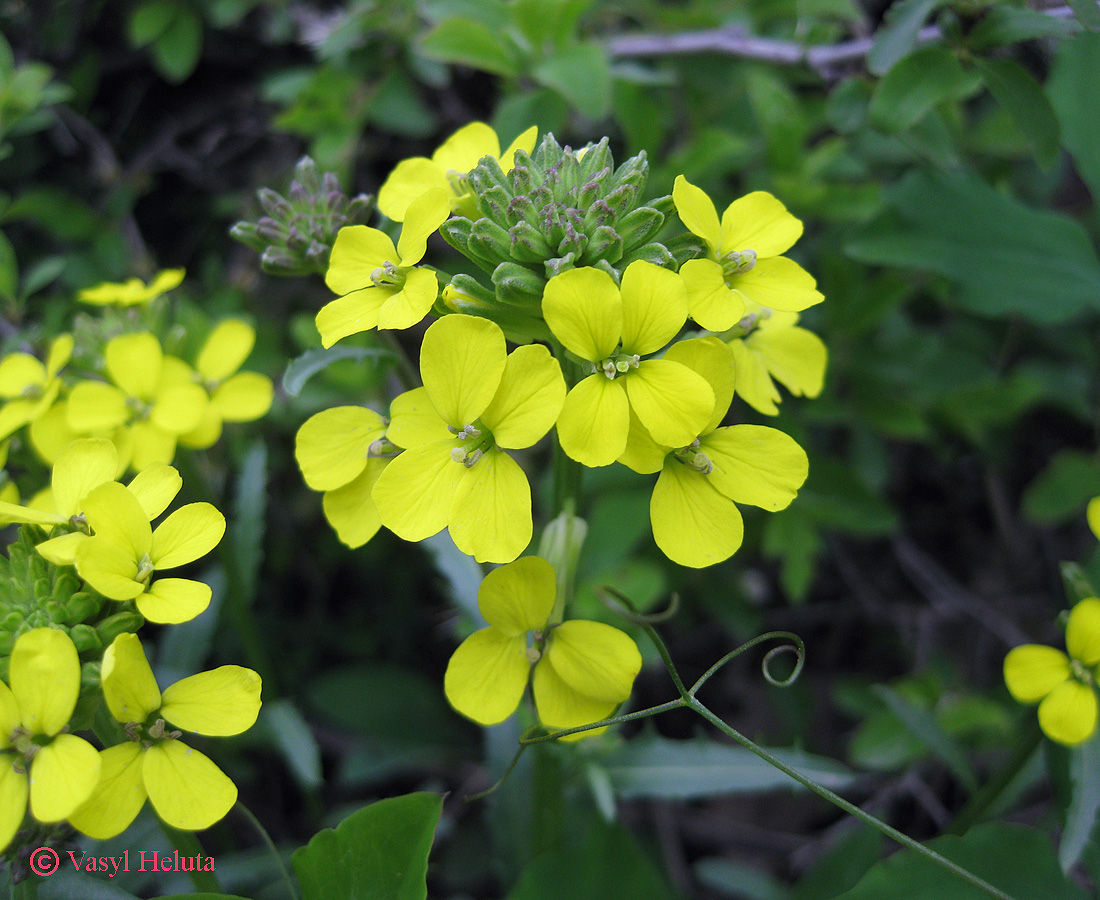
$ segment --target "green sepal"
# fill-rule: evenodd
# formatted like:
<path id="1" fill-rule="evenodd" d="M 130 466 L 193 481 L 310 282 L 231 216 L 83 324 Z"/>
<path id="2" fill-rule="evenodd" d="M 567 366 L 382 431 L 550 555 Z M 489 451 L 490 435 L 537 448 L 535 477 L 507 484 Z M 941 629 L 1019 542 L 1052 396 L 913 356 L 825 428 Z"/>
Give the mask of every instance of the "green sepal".
<path id="1" fill-rule="evenodd" d="M 508 234 L 501 226 L 486 218 L 482 218 L 473 223 L 469 238 L 469 249 L 486 260 L 492 260 L 497 263 L 511 259 L 511 253 L 510 242 Z"/>
<path id="2" fill-rule="evenodd" d="M 620 263 L 620 267 L 624 268 L 632 262 L 640 259 L 674 271 L 677 269 L 677 260 L 664 244 L 653 242 L 639 247 L 623 257 Z"/>
<path id="3" fill-rule="evenodd" d="M 624 241 L 618 232 L 613 228 L 607 225 L 601 225 L 595 230 L 587 244 L 587 248 L 581 258 L 582 263 L 589 265 L 600 259 L 605 259 L 613 263 L 622 258 L 624 247 Z"/>
<path id="4" fill-rule="evenodd" d="M 136 633 L 145 622 L 144 617 L 138 612 L 131 610 L 123 610 L 96 624 L 96 630 L 104 646 L 108 645 L 119 635 L 125 633 Z"/>
<path id="5" fill-rule="evenodd" d="M 534 262 L 541 263 L 549 257 L 554 255 L 554 251 L 548 243 L 542 233 L 526 221 L 519 221 L 509 229 L 508 233 L 513 258 L 519 262 Z"/>
<path id="6" fill-rule="evenodd" d="M 488 273 L 492 272 L 501 260 L 487 257 L 477 248 L 471 245 L 470 239 L 474 222 L 464 217 L 451 217 L 440 226 L 439 233 L 447 243 Z"/>
<path id="7" fill-rule="evenodd" d="M 616 230 L 621 237 L 624 248 L 628 251 L 645 243 L 655 236 L 664 224 L 666 219 L 666 215 L 651 206 L 643 206 L 635 209 L 623 216 L 617 223 Z"/>
<path id="8" fill-rule="evenodd" d="M 69 635 L 79 653 L 103 649 L 103 645 L 95 628 L 87 624 L 82 624 L 73 625 L 69 630 Z"/>
<path id="9" fill-rule="evenodd" d="M 530 270 L 514 262 L 503 262 L 494 270 L 492 278 L 496 291 L 496 300 L 505 305 L 523 308 L 539 315 L 545 280 Z"/>

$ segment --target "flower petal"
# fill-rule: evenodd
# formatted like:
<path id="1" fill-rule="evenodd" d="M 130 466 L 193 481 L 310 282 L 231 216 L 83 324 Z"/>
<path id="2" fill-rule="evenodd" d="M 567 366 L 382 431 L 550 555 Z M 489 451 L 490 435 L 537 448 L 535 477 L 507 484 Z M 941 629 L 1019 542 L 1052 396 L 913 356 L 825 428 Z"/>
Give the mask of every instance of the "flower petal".
<path id="1" fill-rule="evenodd" d="M 769 193 L 757 190 L 731 203 L 722 214 L 720 254 L 732 251 L 754 250 L 760 258 L 775 257 L 787 251 L 801 236 L 803 229 L 802 223 L 786 209 L 783 203 Z"/>
<path id="2" fill-rule="evenodd" d="M 327 304 L 319 310 L 315 318 L 316 327 L 321 337 L 323 347 L 328 348 L 344 337 L 376 328 L 378 324 L 379 310 L 394 291 L 385 288 L 369 285 L 364 288 L 347 294 Z"/>
<path id="3" fill-rule="evenodd" d="M 607 624 L 583 620 L 568 620 L 553 629 L 545 655 L 546 661 L 565 682 L 576 691 L 594 699 L 617 704 L 624 702 L 631 693 L 634 680 L 641 668 L 642 658 L 634 640 L 622 631 Z"/>
<path id="4" fill-rule="evenodd" d="M 125 633 L 116 637 L 104 653 L 101 670 L 101 682 L 105 700 L 113 717 L 121 723 L 143 723 L 149 715 L 161 706 L 161 694 L 139 638 L 133 633 Z"/>
<path id="5" fill-rule="evenodd" d="M 643 360 L 639 367 L 626 375 L 626 390 L 630 406 L 657 443 L 672 447 L 685 447 L 702 434 L 713 413 L 715 405 L 715 394 L 705 378 L 680 363 L 665 359 Z"/>
<path id="6" fill-rule="evenodd" d="M 7 399 L 19 398 L 28 386 L 33 385 L 42 386 L 47 378 L 47 371 L 42 362 L 30 354 L 16 351 L 0 359 L 0 397 Z"/>
<path id="7" fill-rule="evenodd" d="M 474 168 L 484 156 L 498 157 L 500 150 L 499 139 L 492 127 L 482 122 L 476 121 L 463 126 L 450 136 L 432 155 L 432 160 L 445 172 L 452 170 L 464 174 Z"/>
<path id="8" fill-rule="evenodd" d="M 174 458 L 177 442 L 177 435 L 164 430 L 151 422 L 136 422 L 127 430 L 132 444 L 131 468 L 140 471 L 156 463 L 169 464 Z"/>
<path id="9" fill-rule="evenodd" d="M 372 285 L 371 274 L 387 262 L 397 265 L 400 257 L 390 238 L 383 231 L 363 225 L 351 225 L 340 229 L 334 242 L 325 279 L 326 285 L 336 294 L 344 295 L 355 292 Z"/>
<path id="10" fill-rule="evenodd" d="M 222 382 L 236 372 L 248 357 L 254 346 L 256 334 L 254 328 L 244 320 L 232 318 L 220 322 L 209 335 L 206 340 L 196 362 L 196 368 L 205 381 Z"/>
<path id="11" fill-rule="evenodd" d="M 209 396 L 203 387 L 197 384 L 173 384 L 161 390 L 157 396 L 148 421 L 153 425 L 172 435 L 183 434 L 196 428 L 202 420 L 209 403 Z"/>
<path id="12" fill-rule="evenodd" d="M 418 541 L 435 534 L 447 526 L 451 508 L 458 482 L 467 469 L 450 457 L 450 450 L 457 442 L 452 439 L 423 445 L 406 450 L 392 460 L 376 481 L 372 494 L 382 524 L 405 540 Z"/>
<path id="13" fill-rule="evenodd" d="M 389 293 L 379 310 L 377 327 L 381 329 L 406 329 L 420 322 L 427 315 L 438 296 L 439 288 L 438 280 L 434 271 L 427 268 L 415 268 L 406 272 L 406 280 L 401 290 Z"/>
<path id="14" fill-rule="evenodd" d="M 450 195 L 451 189 L 444 169 L 437 163 L 425 157 L 414 157 L 400 161 L 387 178 L 378 192 L 377 201 L 379 211 L 392 220 L 402 222 L 411 203 L 425 193 L 434 189 L 444 190 Z"/>
<path id="15" fill-rule="evenodd" d="M 220 542 L 226 527 L 225 518 L 212 504 L 205 502 L 196 502 L 181 507 L 168 516 L 153 532 L 151 548 L 149 552 L 152 561 L 157 570 L 170 569 L 196 560 L 207 554 Z"/>
<path id="16" fill-rule="evenodd" d="M 182 487 L 182 479 L 178 471 L 174 467 L 161 463 L 154 463 L 141 470 L 127 485 L 130 492 L 137 500 L 146 516 L 150 521 L 163 513 Z"/>
<path id="17" fill-rule="evenodd" d="M 356 478 L 366 466 L 367 454 L 372 443 L 385 435 L 386 426 L 381 416 L 373 410 L 357 406 L 342 406 L 324 410 L 310 417 L 298 430 L 295 445 L 295 456 L 307 485 L 315 490 L 331 490 L 344 485 Z"/>
<path id="18" fill-rule="evenodd" d="M 137 609 L 149 621 L 160 624 L 178 624 L 192 620 L 204 611 L 209 605 L 212 594 L 211 588 L 204 583 L 180 578 L 160 578 L 153 581 L 149 589 L 137 597 Z"/>
<path id="19" fill-rule="evenodd" d="M 21 725 L 21 716 L 18 702 L 11 690 L 6 683 L 0 681 L 0 750 L 5 750 L 11 746 L 11 740 L 14 730 Z M 0 762 L 0 770 L 4 767 Z"/>
<path id="20" fill-rule="evenodd" d="M 622 323 L 622 351 L 629 354 L 649 355 L 665 347 L 677 334 L 686 322 L 688 311 L 688 292 L 683 279 L 677 274 L 647 261 L 637 260 L 625 268 L 621 281 Z"/>
<path id="21" fill-rule="evenodd" d="M 1082 599 L 1075 605 L 1069 614 L 1066 630 L 1066 646 L 1070 657 L 1090 666 L 1100 663 L 1100 599 L 1093 597 Z"/>
<path id="22" fill-rule="evenodd" d="M 343 543 L 354 549 L 367 543 L 381 527 L 381 521 L 372 494 L 374 485 L 391 460 L 384 458 L 369 458 L 363 473 L 345 485 L 325 493 L 322 501 L 324 515 Z"/>
<path id="23" fill-rule="evenodd" d="M 548 560 L 535 556 L 521 558 L 491 571 L 484 578 L 478 591 L 478 606 L 486 621 L 502 634 L 511 637 L 542 629 L 546 624 L 555 603 L 556 591 L 556 574 Z"/>
<path id="24" fill-rule="evenodd" d="M 1096 497 L 1091 499 L 1087 505 L 1086 514 L 1086 518 L 1090 529 L 1096 538 L 1100 541 L 1100 497 Z"/>
<path id="25" fill-rule="evenodd" d="M 118 470 L 118 451 L 110 441 L 101 439 L 83 439 L 70 443 L 61 454 L 54 465 L 51 484 L 55 506 L 59 514 L 67 517 L 79 514 L 83 510 L 82 501 L 92 489 L 115 478 Z"/>
<path id="26" fill-rule="evenodd" d="M 1036 703 L 1073 675 L 1069 658 L 1061 651 L 1045 645 L 1027 644 L 1012 649 L 1006 656 L 1003 668 L 1005 683 L 1012 696 L 1021 703 Z"/>
<path id="27" fill-rule="evenodd" d="M 88 799 L 98 783 L 101 763 L 98 752 L 88 741 L 71 734 L 60 734 L 50 743 L 39 750 L 31 764 L 29 784 L 30 790 L 30 811 L 41 822 L 58 822 L 65 818 Z"/>
<path id="28" fill-rule="evenodd" d="M 99 485 L 84 497 L 84 514 L 95 535 L 99 537 L 107 538 L 117 545 L 124 547 L 136 563 L 149 552 L 152 545 L 152 533 L 149 520 L 137 499 L 125 486 L 117 482 L 111 481 Z"/>
<path id="29" fill-rule="evenodd" d="M 435 233 L 450 214 L 449 191 L 439 188 L 432 188 L 410 203 L 406 210 L 403 226 L 397 247 L 401 266 L 406 267 L 414 265 L 422 259 L 425 253 L 427 239 Z"/>
<path id="30" fill-rule="evenodd" d="M 521 149 L 530 154 L 534 148 L 537 139 L 538 125 L 533 125 L 519 135 L 500 156 L 499 161 L 503 172 L 508 173 L 515 165 L 514 156 L 516 151 Z"/>
<path id="31" fill-rule="evenodd" d="M 126 422 L 131 417 L 125 393 L 113 385 L 94 381 L 81 381 L 72 387 L 65 408 L 65 422 L 75 433 L 84 434 L 113 428 Z"/>
<path id="32" fill-rule="evenodd" d="M 445 673 L 444 686 L 446 697 L 457 711 L 483 725 L 489 725 L 501 722 L 513 713 L 519 704 L 527 683 L 531 664 L 526 654 L 526 638 L 520 635 L 509 637 L 493 628 L 485 628 L 474 633 L 462 642 L 451 657 Z"/>
<path id="33" fill-rule="evenodd" d="M 673 459 L 666 462 L 653 491 L 650 504 L 650 516 L 655 543 L 670 560 L 684 566 L 702 568 L 726 560 L 740 547 L 743 537 L 743 520 L 735 504 L 716 490 L 703 473 L 691 470 Z"/>
<path id="34" fill-rule="evenodd" d="M 15 756 L 8 754 L 0 754 L 0 850 L 6 849 L 23 823 L 26 814 L 29 791 L 27 774 L 15 768 Z"/>
<path id="35" fill-rule="evenodd" d="M 504 335 L 499 326 L 487 319 L 465 315 L 448 315 L 432 324 L 425 333 L 420 353 L 420 366 L 423 382 L 434 406 L 444 422 L 458 429 L 475 421 L 487 408 L 498 388 L 506 363 L 506 347 Z"/>
<path id="36" fill-rule="evenodd" d="M 816 289 L 816 280 L 798 264 L 786 257 L 775 257 L 759 260 L 751 270 L 732 276 L 728 281 L 731 288 L 741 292 L 756 304 L 774 309 L 790 311 L 800 311 L 821 302 L 825 297 Z"/>
<path id="37" fill-rule="evenodd" d="M 243 372 L 229 378 L 215 389 L 210 398 L 211 407 L 221 419 L 231 422 L 240 422 L 253 421 L 262 417 L 269 411 L 273 401 L 274 389 L 270 377 L 254 372 Z"/>
<path id="38" fill-rule="evenodd" d="M 673 198 L 680 219 L 690 231 L 708 243 L 713 250 L 717 251 L 721 243 L 721 228 L 716 209 L 713 203 L 705 192 L 689 182 L 683 175 L 678 175 L 674 181 Z"/>
<path id="39" fill-rule="evenodd" d="M 717 428 L 726 414 L 733 399 L 736 381 L 741 375 L 736 368 L 733 353 L 728 345 L 715 337 L 706 337 L 679 341 L 670 347 L 663 358 L 682 364 L 703 377 L 715 393 L 715 402 L 711 417 L 700 433 L 707 434 Z"/>
<path id="40" fill-rule="evenodd" d="M 229 778 L 205 755 L 176 740 L 169 740 L 146 749 L 142 759 L 143 780 L 151 803 L 162 820 L 172 827 L 184 830 L 199 830 L 208 828 L 227 814 L 237 800 L 237 788 Z"/>
<path id="41" fill-rule="evenodd" d="M 67 633 L 53 628 L 43 627 L 34 629 L 19 636 L 12 651 L 9 666 L 9 680 L 12 692 L 18 702 L 23 726 L 32 734 L 56 735 L 68 724 L 76 704 L 80 689 L 80 664 L 75 645 Z"/>
<path id="42" fill-rule="evenodd" d="M 808 475 L 808 459 L 804 450 L 785 433 L 769 427 L 745 424 L 719 428 L 702 439 L 700 448 L 715 466 L 709 477 L 711 484 L 723 494 L 738 503 L 746 503 L 772 511 L 785 508 L 793 500 Z"/>
<path id="43" fill-rule="evenodd" d="M 582 359 L 596 363 L 612 355 L 618 347 L 623 331 L 623 311 L 620 293 L 610 275 L 601 270 L 593 268 L 577 268 L 562 273 L 550 279 L 544 290 L 542 308 L 544 319 L 556 338 L 568 349 Z"/>
<path id="44" fill-rule="evenodd" d="M 567 729 L 599 721 L 611 715 L 619 704 L 600 700 L 578 692 L 567 684 L 557 673 L 552 666 L 541 661 L 535 667 L 532 682 L 533 693 L 539 717 L 542 723 L 552 730 Z M 599 730 L 584 733 L 581 737 L 594 736 Z"/>
<path id="45" fill-rule="evenodd" d="M 1098 719 L 1098 703 L 1094 687 L 1074 680 L 1068 680 L 1057 686 L 1040 702 L 1038 709 L 1039 723 L 1044 733 L 1054 741 L 1071 746 L 1083 743 L 1095 732 Z"/>
<path id="46" fill-rule="evenodd" d="M 226 665 L 185 678 L 166 688 L 163 693 L 161 713 L 168 722 L 180 729 L 210 736 L 226 736 L 239 734 L 249 729 L 256 721 L 260 708 L 262 683 L 259 675 L 254 670 L 234 665 Z"/>
<path id="47" fill-rule="evenodd" d="M 490 404 L 481 415 L 482 422 L 490 429 L 498 446 L 510 449 L 527 448 L 539 440 L 554 426 L 565 400 L 566 388 L 560 365 L 543 345 L 532 344 L 519 347 L 508 355 L 499 386 Z"/>
<path id="48" fill-rule="evenodd" d="M 589 467 L 607 466 L 617 459 L 625 452 L 630 420 L 630 406 L 622 378 L 609 379 L 601 372 L 589 376 L 573 387 L 566 397 L 557 422 L 558 437 L 564 452 L 570 457 Z"/>
<path id="49" fill-rule="evenodd" d="M 73 554 L 73 561 L 81 578 L 106 597 L 119 601 L 133 599 L 145 592 L 145 585 L 137 581 L 138 561 L 133 554 L 131 548 L 109 537 L 91 536 L 78 543 Z"/>
<path id="50" fill-rule="evenodd" d="M 56 565 L 75 565 L 75 558 L 78 547 L 89 536 L 78 531 L 61 535 L 56 538 L 44 541 L 36 545 L 36 550 L 43 558 Z"/>
<path id="51" fill-rule="evenodd" d="M 147 798 L 142 775 L 142 750 L 139 743 L 125 742 L 100 751 L 101 768 L 99 781 L 88 800 L 68 816 L 69 823 L 83 834 L 96 839 L 108 839 L 121 833 L 133 822 Z"/>
<path id="52" fill-rule="evenodd" d="M 724 278 L 721 266 L 713 260 L 705 259 L 687 260 L 681 267 L 680 274 L 687 288 L 690 317 L 702 327 L 710 331 L 721 332 L 733 327 L 745 315 L 745 301 L 738 292 L 731 291 Z"/>
<path id="53" fill-rule="evenodd" d="M 107 343 L 104 353 L 107 372 L 112 381 L 130 397 L 149 401 L 155 396 L 161 372 L 163 354 L 160 343 L 154 335 L 148 332 L 136 332 L 115 337 Z"/>
<path id="54" fill-rule="evenodd" d="M 626 450 L 616 461 L 641 474 L 652 474 L 660 471 L 671 448 L 658 444 L 641 423 L 636 414 L 631 410 Z"/>
<path id="55" fill-rule="evenodd" d="M 480 562 L 506 563 L 516 559 L 526 548 L 532 537 L 531 493 L 527 477 L 517 463 L 501 449 L 490 449 L 472 468 L 466 469 L 457 486 L 449 516 L 449 532 L 457 547 Z"/>
<path id="56" fill-rule="evenodd" d="M 386 438 L 399 447 L 409 448 L 443 440 L 453 440 L 453 435 L 433 405 L 426 388 L 420 387 L 400 394 L 391 402 L 390 409 L 391 421 L 385 433 Z"/>

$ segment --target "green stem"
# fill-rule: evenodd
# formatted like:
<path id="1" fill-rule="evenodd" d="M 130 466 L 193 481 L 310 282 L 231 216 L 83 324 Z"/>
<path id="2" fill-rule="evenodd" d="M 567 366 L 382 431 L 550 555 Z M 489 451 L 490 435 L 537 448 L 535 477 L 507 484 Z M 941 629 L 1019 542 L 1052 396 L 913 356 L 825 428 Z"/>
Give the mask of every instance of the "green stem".
<path id="1" fill-rule="evenodd" d="M 396 374 L 406 391 L 421 386 L 420 374 L 417 368 L 412 362 L 394 332 L 388 329 L 376 329 L 375 333 L 386 348 L 393 353 L 396 364 Z"/>
<path id="2" fill-rule="evenodd" d="M 296 886 L 287 869 L 281 855 L 269 834 L 260 821 L 239 799 L 235 805 L 239 812 L 249 821 L 260 836 L 275 860 L 282 878 L 286 885 L 288 896 L 293 900 L 298 900 L 299 896 Z"/>
<path id="3" fill-rule="evenodd" d="M 181 856 L 191 857 L 195 856 L 204 857 L 201 845 L 193 832 L 176 829 L 162 823 L 164 832 L 173 846 Z M 203 870 L 199 866 L 188 873 L 197 892 L 216 893 L 224 893 L 215 872 Z"/>
<path id="4" fill-rule="evenodd" d="M 13 883 L 10 896 L 14 900 L 37 900 L 37 884 L 40 876 L 31 874 L 22 881 L 17 884 Z"/>

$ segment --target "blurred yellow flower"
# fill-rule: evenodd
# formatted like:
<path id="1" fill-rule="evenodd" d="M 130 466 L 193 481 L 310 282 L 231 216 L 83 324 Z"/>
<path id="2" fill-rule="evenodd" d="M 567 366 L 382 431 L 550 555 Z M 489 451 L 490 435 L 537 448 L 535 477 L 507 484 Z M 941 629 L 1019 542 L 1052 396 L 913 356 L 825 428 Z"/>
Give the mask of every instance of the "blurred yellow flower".
<path id="1" fill-rule="evenodd" d="M 161 295 L 179 286 L 185 275 L 185 270 L 181 268 L 161 271 L 148 285 L 135 277 L 121 283 L 103 283 L 95 287 L 81 290 L 76 299 L 87 304 L 103 306 L 109 305 L 130 306 L 147 304 Z"/>

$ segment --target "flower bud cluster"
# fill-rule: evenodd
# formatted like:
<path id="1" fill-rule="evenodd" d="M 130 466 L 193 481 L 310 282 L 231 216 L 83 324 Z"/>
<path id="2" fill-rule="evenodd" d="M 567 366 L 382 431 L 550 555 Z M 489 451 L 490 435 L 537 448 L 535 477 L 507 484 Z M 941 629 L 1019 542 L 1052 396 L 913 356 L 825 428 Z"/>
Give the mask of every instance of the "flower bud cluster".
<path id="1" fill-rule="evenodd" d="M 270 274 L 287 276 L 325 273 L 336 234 L 344 226 L 366 223 L 373 210 L 373 198 L 363 193 L 349 199 L 333 173 L 320 174 L 313 160 L 307 156 L 298 162 L 286 198 L 266 187 L 258 191 L 258 200 L 265 214 L 255 222 L 243 221 L 237 223 L 229 230 L 232 236 L 261 254 L 261 267 Z"/>

